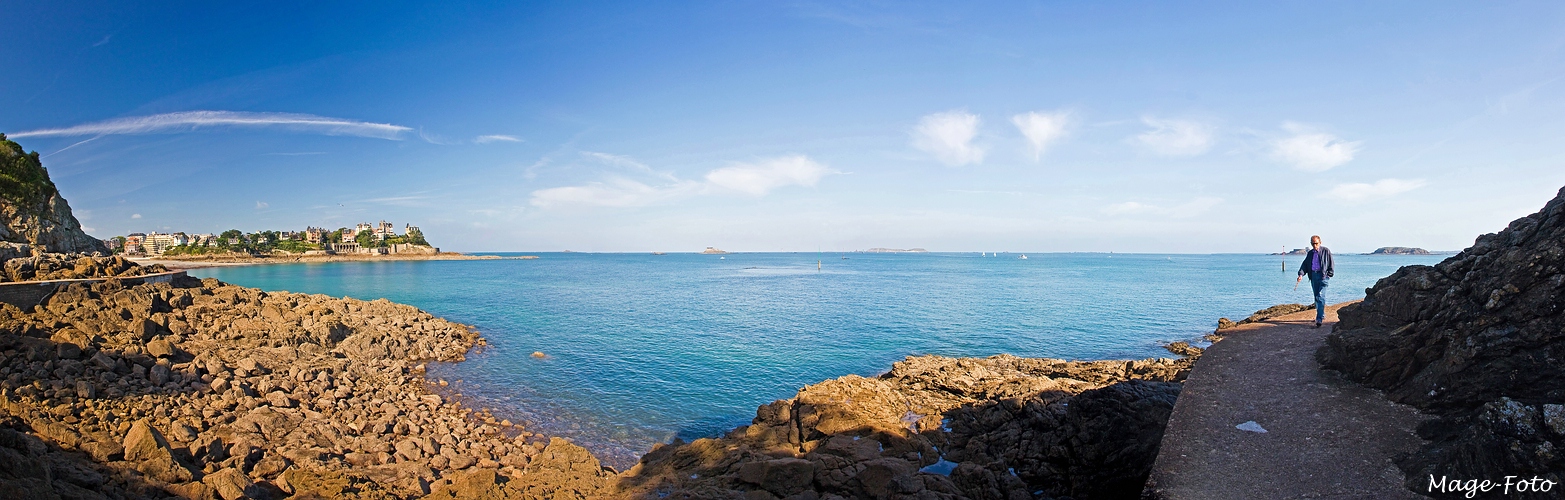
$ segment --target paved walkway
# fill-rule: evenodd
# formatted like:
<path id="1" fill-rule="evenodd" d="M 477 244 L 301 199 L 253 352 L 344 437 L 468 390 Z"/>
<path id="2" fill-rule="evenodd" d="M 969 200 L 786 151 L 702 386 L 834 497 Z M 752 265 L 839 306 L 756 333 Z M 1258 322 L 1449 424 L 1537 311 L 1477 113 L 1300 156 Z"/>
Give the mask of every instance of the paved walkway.
<path id="1" fill-rule="evenodd" d="M 1313 355 L 1335 323 L 1338 305 L 1329 307 L 1326 326 L 1313 329 L 1313 309 L 1223 331 L 1228 337 L 1209 348 L 1195 364 L 1173 411 L 1150 480 L 1152 491 L 1165 500 L 1202 499 L 1274 498 L 1386 499 L 1421 498 L 1403 487 L 1404 474 L 1391 463 L 1391 457 L 1414 449 L 1422 442 L 1413 431 L 1421 417 L 1415 409 L 1386 400 L 1380 393 L 1322 373 Z M 1249 432 L 1235 427 L 1252 421 L 1268 432 Z"/>

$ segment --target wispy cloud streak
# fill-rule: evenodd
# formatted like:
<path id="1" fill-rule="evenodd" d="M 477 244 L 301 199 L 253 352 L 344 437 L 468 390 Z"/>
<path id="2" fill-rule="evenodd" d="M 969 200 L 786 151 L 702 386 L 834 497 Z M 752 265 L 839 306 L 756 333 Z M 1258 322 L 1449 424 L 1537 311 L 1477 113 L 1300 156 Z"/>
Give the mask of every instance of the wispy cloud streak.
<path id="1" fill-rule="evenodd" d="M 397 140 L 413 129 L 403 126 L 305 114 L 221 111 L 188 111 L 136 117 L 119 118 L 65 127 L 24 131 L 9 135 L 17 138 L 63 136 L 140 134 L 167 132 L 188 131 L 204 128 L 233 127 L 261 127 L 278 128 L 300 132 Z"/>
<path id="2" fill-rule="evenodd" d="M 494 134 L 492 135 L 482 135 L 475 138 L 473 142 L 480 144 L 486 144 L 496 142 L 523 142 L 523 140 L 514 136 L 498 134 Z"/>

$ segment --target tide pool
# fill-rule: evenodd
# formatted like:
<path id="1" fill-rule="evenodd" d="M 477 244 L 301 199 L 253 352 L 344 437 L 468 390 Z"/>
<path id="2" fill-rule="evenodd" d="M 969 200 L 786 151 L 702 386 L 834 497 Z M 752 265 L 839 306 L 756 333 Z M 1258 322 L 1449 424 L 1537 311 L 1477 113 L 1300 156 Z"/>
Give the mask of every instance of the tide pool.
<path id="1" fill-rule="evenodd" d="M 875 375 L 907 355 L 987 356 L 995 354 L 1072 359 L 1124 359 L 1170 356 L 1160 345 L 1175 340 L 1195 341 L 1213 329 L 1218 316 L 1239 319 L 1262 307 L 1285 302 L 1312 303 L 1308 283 L 1292 290 L 1300 256 L 1103 254 L 1010 254 L 983 258 L 977 253 L 890 254 L 745 253 L 724 255 L 543 253 L 535 260 L 404 261 L 269 265 L 197 269 L 189 274 L 257 288 L 409 303 L 446 319 L 476 326 L 490 344 L 458 364 L 431 364 L 430 377 L 449 380 L 471 406 L 484 407 L 547 435 L 569 437 L 617 467 L 626 467 L 655 443 L 714 435 L 750 421 L 757 405 L 792 396 L 801 386 L 846 374 Z M 1327 291 L 1331 303 L 1363 298 L 1365 288 L 1405 264 L 1434 264 L 1446 256 L 1336 255 L 1336 275 Z"/>

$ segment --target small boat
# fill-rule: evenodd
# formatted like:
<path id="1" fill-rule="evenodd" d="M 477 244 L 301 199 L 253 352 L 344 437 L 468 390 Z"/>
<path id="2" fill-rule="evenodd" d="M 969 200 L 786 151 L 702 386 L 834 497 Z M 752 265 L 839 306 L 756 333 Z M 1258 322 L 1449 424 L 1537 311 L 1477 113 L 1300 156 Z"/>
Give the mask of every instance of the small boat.
<path id="1" fill-rule="evenodd" d="M 725 257 L 720 257 L 720 260 L 724 260 L 727 258 Z"/>
<path id="2" fill-rule="evenodd" d="M 1024 254 L 1020 256 L 1019 259 L 1023 260 L 1027 259 L 1027 256 Z"/>

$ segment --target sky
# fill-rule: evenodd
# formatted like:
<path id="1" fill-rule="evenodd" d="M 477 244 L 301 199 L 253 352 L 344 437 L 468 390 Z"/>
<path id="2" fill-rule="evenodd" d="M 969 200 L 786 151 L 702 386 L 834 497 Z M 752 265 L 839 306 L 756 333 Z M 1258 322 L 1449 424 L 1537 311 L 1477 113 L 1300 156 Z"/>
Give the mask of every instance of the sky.
<path id="1" fill-rule="evenodd" d="M 936 251 L 1227 253 L 1302 248 L 1313 233 L 1338 252 L 1366 252 L 1385 245 L 1455 250 L 1542 207 L 1565 183 L 1565 4 L 1550 2 L 586 2 L 431 3 L 7 2 L 8 27 L 0 32 L 0 132 L 38 153 L 89 233 L 101 237 L 148 231 L 200 233 L 338 227 L 383 220 L 420 226 L 431 243 L 455 251 L 804 251 L 918 247 Z"/>

